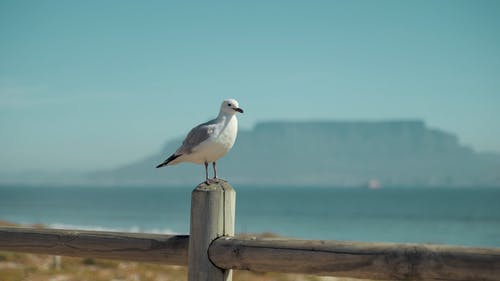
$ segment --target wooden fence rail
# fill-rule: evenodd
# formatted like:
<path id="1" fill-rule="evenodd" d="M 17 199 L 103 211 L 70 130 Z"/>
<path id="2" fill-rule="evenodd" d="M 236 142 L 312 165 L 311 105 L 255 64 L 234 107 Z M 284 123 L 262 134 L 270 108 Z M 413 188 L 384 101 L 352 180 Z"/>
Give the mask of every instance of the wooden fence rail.
<path id="1" fill-rule="evenodd" d="M 493 249 L 417 244 L 380 243 L 352 242 L 308 240 L 273 239 L 240 239 L 229 237 L 221 237 L 213 242 L 209 250 L 210 259 L 218 266 L 224 268 L 240 269 L 263 272 L 279 272 L 300 273 L 330 276 L 383 280 L 500 280 L 500 249 Z"/>
<path id="2" fill-rule="evenodd" d="M 151 262 L 188 266 L 188 281 L 215 280 L 231 281 L 231 269 L 249 270 L 264 272 L 271 271 L 386 280 L 471 280 L 500 281 L 500 249 L 416 244 L 374 243 L 309 240 L 299 240 L 280 238 L 257 238 L 253 239 L 233 237 L 235 194 L 230 185 L 224 182 L 201 184 L 192 192 L 191 229 L 190 236 L 180 235 L 142 234 L 111 232 L 25 228 L 0 227 L 0 250 L 34 253 Z"/>
<path id="3" fill-rule="evenodd" d="M 134 261 L 163 263 L 175 265 L 187 265 L 189 236 L 185 235 L 170 235 L 92 231 L 30 228 L 0 227 L 0 250 L 31 253 L 55 255 L 123 260 Z"/>

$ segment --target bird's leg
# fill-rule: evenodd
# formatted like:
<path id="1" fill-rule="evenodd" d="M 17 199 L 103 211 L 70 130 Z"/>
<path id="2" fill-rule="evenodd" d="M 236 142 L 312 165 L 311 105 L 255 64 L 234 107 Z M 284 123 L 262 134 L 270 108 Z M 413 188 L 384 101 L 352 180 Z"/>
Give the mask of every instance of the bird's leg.
<path id="1" fill-rule="evenodd" d="M 214 179 L 217 179 L 217 173 L 216 166 L 216 162 L 215 161 L 211 164 L 213 165 L 214 175 Z"/>
<path id="2" fill-rule="evenodd" d="M 206 176 L 206 183 L 210 182 L 209 181 L 208 168 L 208 162 L 205 161 L 204 163 Z"/>

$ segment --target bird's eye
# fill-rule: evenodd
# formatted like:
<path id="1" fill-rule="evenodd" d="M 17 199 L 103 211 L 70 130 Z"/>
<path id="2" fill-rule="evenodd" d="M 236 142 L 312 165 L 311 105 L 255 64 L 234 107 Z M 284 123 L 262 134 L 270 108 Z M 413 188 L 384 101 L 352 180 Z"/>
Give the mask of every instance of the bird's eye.
<path id="1" fill-rule="evenodd" d="M 230 104 L 229 102 L 228 106 L 232 106 L 231 102 Z"/>

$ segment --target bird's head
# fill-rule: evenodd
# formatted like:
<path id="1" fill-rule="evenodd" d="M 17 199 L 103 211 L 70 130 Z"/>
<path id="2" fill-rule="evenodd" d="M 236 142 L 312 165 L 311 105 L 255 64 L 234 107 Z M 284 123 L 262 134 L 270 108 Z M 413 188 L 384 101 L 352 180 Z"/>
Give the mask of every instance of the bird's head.
<path id="1" fill-rule="evenodd" d="M 241 113 L 245 112 L 239 107 L 239 103 L 234 99 L 227 99 L 223 101 L 221 105 L 221 112 L 223 112 L 229 114 L 236 114 L 237 112 Z"/>

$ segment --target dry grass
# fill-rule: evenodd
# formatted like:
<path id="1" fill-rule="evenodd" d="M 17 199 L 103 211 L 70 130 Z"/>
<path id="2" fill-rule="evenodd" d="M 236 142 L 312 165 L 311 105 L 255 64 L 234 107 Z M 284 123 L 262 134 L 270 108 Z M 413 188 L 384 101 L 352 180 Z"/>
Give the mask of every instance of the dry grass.
<path id="1" fill-rule="evenodd" d="M 182 266 L 175 266 L 146 263 L 117 261 L 85 258 L 61 257 L 59 266 L 54 256 L 7 252 L 0 252 L 0 281 L 180 281 L 187 280 L 187 268 Z M 291 274 L 269 273 L 257 273 L 245 271 L 234 271 L 233 280 L 238 281 L 330 281 L 352 280 L 350 279 Z"/>

